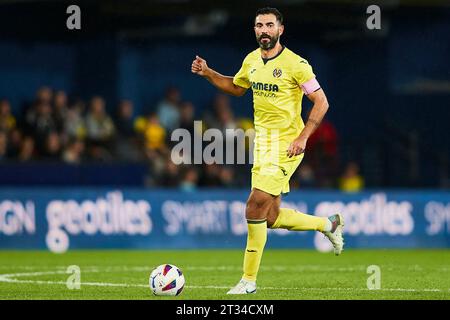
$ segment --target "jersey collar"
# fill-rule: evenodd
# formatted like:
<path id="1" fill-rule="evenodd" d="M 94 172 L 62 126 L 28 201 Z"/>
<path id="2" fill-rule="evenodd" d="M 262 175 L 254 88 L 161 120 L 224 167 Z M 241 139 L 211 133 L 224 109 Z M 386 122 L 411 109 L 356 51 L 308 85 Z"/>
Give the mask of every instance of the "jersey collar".
<path id="1" fill-rule="evenodd" d="M 284 51 L 285 47 L 286 46 L 282 45 L 282 49 L 274 56 L 270 58 L 262 58 L 261 56 L 261 58 L 263 61 L 264 65 L 269 61 L 274 59 L 281 55 L 282 52 Z"/>

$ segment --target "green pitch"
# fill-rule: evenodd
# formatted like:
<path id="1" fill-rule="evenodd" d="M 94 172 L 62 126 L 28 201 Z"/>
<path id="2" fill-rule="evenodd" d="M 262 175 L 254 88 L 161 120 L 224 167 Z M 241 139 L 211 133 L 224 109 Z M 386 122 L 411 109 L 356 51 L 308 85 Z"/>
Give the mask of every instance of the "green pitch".
<path id="1" fill-rule="evenodd" d="M 333 255 L 303 250 L 265 250 L 258 280 L 258 291 L 255 295 L 237 296 L 226 296 L 226 291 L 240 279 L 243 254 L 242 250 L 186 250 L 184 251 L 74 251 L 61 255 L 40 251 L 0 251 L 0 299 L 181 299 L 367 299 L 450 299 L 450 250 L 347 250 L 339 258 Z M 186 279 L 186 287 L 179 297 L 154 297 L 148 287 L 148 278 L 153 267 L 164 263 L 176 264 L 184 272 Z M 78 265 L 81 271 L 81 288 L 77 290 L 69 290 L 65 284 L 70 275 L 66 271 L 69 265 Z M 367 290 L 367 280 L 371 275 L 366 272 L 369 265 L 378 265 L 381 271 L 381 290 Z"/>

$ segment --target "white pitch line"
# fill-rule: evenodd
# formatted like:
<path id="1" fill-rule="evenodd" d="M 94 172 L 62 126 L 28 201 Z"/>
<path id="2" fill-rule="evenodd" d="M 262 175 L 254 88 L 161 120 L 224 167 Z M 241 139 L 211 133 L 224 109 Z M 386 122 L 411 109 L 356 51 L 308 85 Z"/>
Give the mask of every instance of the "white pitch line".
<path id="1" fill-rule="evenodd" d="M 36 284 L 57 285 L 67 285 L 66 281 L 49 281 L 35 280 L 31 280 L 7 279 L 2 279 L 0 275 L 0 282 L 14 283 L 29 284 Z M 101 286 L 114 287 L 148 287 L 148 285 L 135 284 L 113 283 L 109 283 L 89 282 L 81 282 L 80 285 L 83 286 L 98 286 L 103 287 Z"/>
<path id="2" fill-rule="evenodd" d="M 383 291 L 406 292 L 446 292 L 450 293 L 450 289 L 418 289 L 396 288 L 384 288 L 376 290 L 372 290 L 365 288 L 350 288 L 338 287 L 318 288 L 302 287 L 304 288 L 292 287 L 259 287 L 258 290 L 299 291 L 369 291 L 378 292 Z M 55 274 L 66 274 L 66 271 L 44 271 L 42 272 L 30 272 L 22 273 L 4 274 L 0 275 L 0 282 L 13 283 L 32 284 L 63 285 L 68 284 L 64 281 L 54 281 L 32 280 L 26 280 L 16 279 L 16 277 L 29 276 L 35 276 Z M 129 287 L 149 287 L 145 284 L 110 283 L 106 282 L 81 282 L 80 286 Z M 185 286 L 189 289 L 229 289 L 229 286 Z M 91 270 L 91 272 L 100 272 L 98 269 L 96 270 Z"/>
<path id="3" fill-rule="evenodd" d="M 46 284 L 50 284 L 65 285 L 68 283 L 65 281 L 54 281 L 32 280 L 28 280 L 16 279 L 16 277 L 35 276 L 47 275 L 54 274 L 67 274 L 66 271 L 45 271 L 41 272 L 30 272 L 24 273 L 2 274 L 0 276 L 0 282 L 13 283 Z M 115 283 L 91 282 L 81 282 L 81 285 L 90 286 L 101 286 L 124 287 L 148 287 L 148 285 L 134 284 Z M 100 272 L 98 269 L 96 270 L 91 270 L 87 272 Z"/>

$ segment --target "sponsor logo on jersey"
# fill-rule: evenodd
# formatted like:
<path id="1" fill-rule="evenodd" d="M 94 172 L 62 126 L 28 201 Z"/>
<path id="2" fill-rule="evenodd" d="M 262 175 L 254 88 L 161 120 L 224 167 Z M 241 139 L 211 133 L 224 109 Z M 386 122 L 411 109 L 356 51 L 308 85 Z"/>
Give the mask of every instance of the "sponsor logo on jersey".
<path id="1" fill-rule="evenodd" d="M 265 83 L 259 82 L 251 82 L 253 91 L 254 90 L 261 90 L 273 92 L 279 92 L 279 88 L 278 85 L 274 84 Z"/>

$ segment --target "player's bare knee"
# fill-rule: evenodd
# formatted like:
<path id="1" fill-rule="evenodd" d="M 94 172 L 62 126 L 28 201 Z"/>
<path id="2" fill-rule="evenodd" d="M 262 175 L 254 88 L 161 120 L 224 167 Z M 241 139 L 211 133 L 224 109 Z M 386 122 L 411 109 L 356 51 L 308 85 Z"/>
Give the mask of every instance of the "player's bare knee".
<path id="1" fill-rule="evenodd" d="M 246 218 L 249 219 L 264 219 L 266 218 L 268 213 L 268 209 L 266 209 L 268 206 L 257 201 L 253 199 L 249 199 L 247 202 L 246 209 Z"/>
<path id="2" fill-rule="evenodd" d="M 258 192 L 252 192 L 247 202 L 246 209 L 246 219 L 264 219 L 268 216 L 270 209 L 272 205 L 272 200 L 271 196 L 260 191 Z"/>

